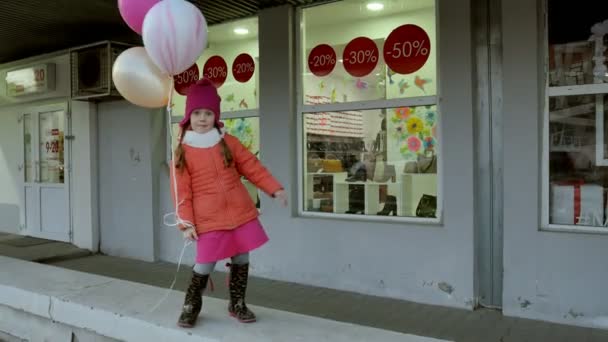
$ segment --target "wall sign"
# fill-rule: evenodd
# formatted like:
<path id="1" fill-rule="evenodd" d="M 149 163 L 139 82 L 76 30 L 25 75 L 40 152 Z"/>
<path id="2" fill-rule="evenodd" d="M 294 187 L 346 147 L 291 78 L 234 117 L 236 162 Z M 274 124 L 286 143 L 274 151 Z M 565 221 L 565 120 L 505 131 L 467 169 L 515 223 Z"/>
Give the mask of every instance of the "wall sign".
<path id="1" fill-rule="evenodd" d="M 330 46 L 326 44 L 322 44 L 313 48 L 310 53 L 308 59 L 308 65 L 310 70 L 315 76 L 322 77 L 327 75 L 331 73 L 335 67 L 336 63 L 336 53 L 334 49 Z"/>
<path id="2" fill-rule="evenodd" d="M 251 55 L 244 53 L 237 56 L 233 63 L 232 69 L 233 75 L 236 80 L 241 83 L 245 83 L 251 79 L 254 73 L 255 69 L 255 63 Z"/>
<path id="3" fill-rule="evenodd" d="M 421 27 L 411 24 L 407 24 L 394 29 L 387 38 L 384 45 L 384 58 L 386 63 L 390 69 L 399 74 L 410 74 L 422 68 L 429 58 L 431 46 L 429 36 Z"/>
<path id="4" fill-rule="evenodd" d="M 203 69 L 203 75 L 214 83 L 217 88 L 221 87 L 227 79 L 227 65 L 225 61 L 221 56 L 216 55 L 209 58 L 206 62 Z"/>
<path id="5" fill-rule="evenodd" d="M 377 45 L 372 39 L 365 37 L 358 37 L 349 42 L 345 48 L 343 55 L 343 62 L 346 70 L 352 77 L 363 77 L 368 75 L 377 67 L 379 53 Z"/>
<path id="6" fill-rule="evenodd" d="M 56 83 L 55 72 L 55 63 L 47 63 L 32 66 L 7 72 L 5 80 L 7 91 L 7 96 L 14 97 L 26 95 L 39 94 L 49 92 L 55 90 Z"/>

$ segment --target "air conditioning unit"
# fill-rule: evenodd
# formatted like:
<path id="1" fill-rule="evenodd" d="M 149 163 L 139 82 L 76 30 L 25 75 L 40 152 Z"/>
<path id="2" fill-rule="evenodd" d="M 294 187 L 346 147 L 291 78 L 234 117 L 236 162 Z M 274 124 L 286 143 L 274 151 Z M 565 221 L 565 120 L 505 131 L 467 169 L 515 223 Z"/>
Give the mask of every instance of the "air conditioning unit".
<path id="1" fill-rule="evenodd" d="M 119 54 L 131 47 L 131 45 L 115 42 L 105 41 L 71 49 L 70 52 L 71 74 L 71 90 L 72 98 L 76 100 L 84 100 L 103 101 L 120 99 L 121 97 L 114 85 L 112 79 L 112 67 Z"/>

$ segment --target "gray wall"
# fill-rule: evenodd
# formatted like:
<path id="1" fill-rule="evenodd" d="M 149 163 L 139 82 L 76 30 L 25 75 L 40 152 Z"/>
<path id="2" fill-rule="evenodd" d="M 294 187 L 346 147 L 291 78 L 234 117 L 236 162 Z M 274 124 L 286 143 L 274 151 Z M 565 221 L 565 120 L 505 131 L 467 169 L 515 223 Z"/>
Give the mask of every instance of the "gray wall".
<path id="1" fill-rule="evenodd" d="M 154 191 L 154 175 L 157 165 L 153 165 L 155 154 L 152 150 L 157 147 L 155 136 L 163 132 L 153 134 L 160 112 L 139 108 L 124 101 L 99 103 L 98 110 L 99 192 L 99 202 L 101 251 L 110 255 L 128 257 L 149 261 L 155 260 L 154 227 L 158 223 Z"/>
<path id="2" fill-rule="evenodd" d="M 608 297 L 606 291 L 608 280 L 608 236 L 545 232 L 539 231 L 540 221 L 541 188 L 542 136 L 543 89 L 541 36 L 536 34 L 541 26 L 536 1 L 522 0 L 502 1 L 504 45 L 504 189 L 504 289 L 503 302 L 505 314 L 509 315 L 586 325 L 598 324 L 608 327 Z"/>
<path id="3" fill-rule="evenodd" d="M 440 1 L 438 16 L 442 19 L 439 29 L 440 99 L 442 122 L 442 154 L 444 215 L 441 227 L 403 223 L 397 224 L 295 217 L 297 192 L 296 163 L 296 118 L 294 103 L 294 45 L 291 10 L 286 6 L 262 11 L 259 18 L 260 52 L 260 126 L 262 157 L 264 162 L 292 195 L 291 208 L 286 210 L 263 195 L 261 219 L 271 239 L 270 243 L 252 254 L 253 273 L 260 276 L 364 293 L 458 307 L 472 307 L 474 302 L 473 283 L 473 156 L 472 73 L 469 0 Z M 160 229 L 159 257 L 164 260 L 175 262 L 183 244 L 179 234 L 174 229 Z M 163 212 L 171 210 L 166 174 L 161 182 Z M 186 260 L 191 263 L 194 248 L 189 248 Z"/>

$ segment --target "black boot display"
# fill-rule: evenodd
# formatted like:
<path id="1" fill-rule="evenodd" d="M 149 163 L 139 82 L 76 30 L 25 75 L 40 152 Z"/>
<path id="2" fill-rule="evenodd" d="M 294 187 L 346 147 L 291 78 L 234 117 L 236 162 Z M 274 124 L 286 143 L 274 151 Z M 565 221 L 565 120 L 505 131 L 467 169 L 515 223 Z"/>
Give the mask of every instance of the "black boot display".
<path id="1" fill-rule="evenodd" d="M 397 204 L 396 197 L 394 196 L 388 195 L 386 198 L 386 202 L 384 207 L 382 211 L 378 212 L 377 215 L 388 216 L 388 215 L 397 216 Z"/>
<path id="2" fill-rule="evenodd" d="M 365 209 L 365 205 L 364 201 L 365 195 L 364 185 L 349 185 L 349 209 L 345 212 L 348 214 L 363 214 Z"/>

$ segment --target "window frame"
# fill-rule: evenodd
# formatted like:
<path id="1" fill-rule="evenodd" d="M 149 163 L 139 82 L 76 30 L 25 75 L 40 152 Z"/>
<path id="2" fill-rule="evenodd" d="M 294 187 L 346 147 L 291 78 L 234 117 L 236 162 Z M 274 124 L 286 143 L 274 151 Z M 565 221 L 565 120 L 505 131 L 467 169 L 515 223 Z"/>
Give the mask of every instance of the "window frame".
<path id="1" fill-rule="evenodd" d="M 604 114 L 604 96 L 608 97 L 608 83 L 600 83 L 564 86 L 550 86 L 549 51 L 548 0 L 542 0 L 543 9 L 541 13 L 540 28 L 542 35 L 541 49 L 542 53 L 542 65 L 543 89 L 541 93 L 543 104 L 542 134 L 541 179 L 541 220 L 540 231 L 546 231 L 585 234 L 595 234 L 608 235 L 608 227 L 579 226 L 575 224 L 571 225 L 555 224 L 550 223 L 551 194 L 550 189 L 550 116 L 549 103 L 551 98 L 565 96 L 590 95 L 596 95 L 595 140 L 596 147 L 595 158 L 596 166 L 608 166 L 608 158 L 605 154 L 604 146 L 605 142 L 604 131 L 605 124 L 603 115 L 597 115 L 599 107 Z"/>
<path id="2" fill-rule="evenodd" d="M 434 226 L 443 226 L 443 155 L 441 147 L 443 143 L 442 124 L 442 112 L 439 100 L 441 91 L 440 69 L 439 28 L 439 0 L 434 0 L 434 7 L 436 42 L 436 76 L 437 89 L 435 95 L 393 99 L 361 101 L 342 103 L 322 104 L 312 105 L 304 104 L 304 65 L 306 49 L 303 45 L 305 33 L 304 20 L 304 10 L 309 7 L 328 5 L 322 4 L 297 8 L 295 18 L 297 29 L 295 40 L 296 86 L 296 106 L 297 172 L 297 215 L 306 218 L 377 222 L 405 223 Z M 389 109 L 403 107 L 425 106 L 426 105 L 435 105 L 438 113 L 437 130 L 437 137 L 440 142 L 437 146 L 437 199 L 436 218 L 429 218 L 398 216 L 357 215 L 334 213 L 314 212 L 305 210 L 304 158 L 304 123 L 305 115 L 323 112 L 336 112 L 352 110 L 366 110 Z"/>

